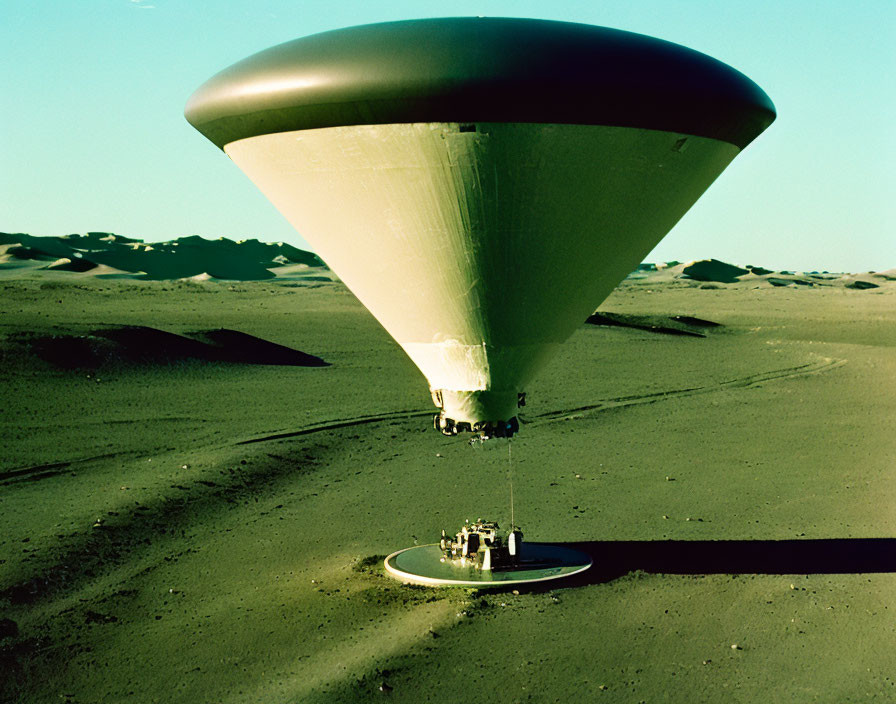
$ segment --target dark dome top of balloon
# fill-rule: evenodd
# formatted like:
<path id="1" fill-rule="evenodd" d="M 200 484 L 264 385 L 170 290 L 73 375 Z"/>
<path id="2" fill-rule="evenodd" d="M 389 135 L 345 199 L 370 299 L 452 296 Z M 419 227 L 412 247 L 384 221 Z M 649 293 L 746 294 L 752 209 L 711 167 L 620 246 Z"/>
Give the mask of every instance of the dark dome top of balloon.
<path id="1" fill-rule="evenodd" d="M 188 121 L 219 147 L 240 139 L 269 133 L 348 125 L 425 122 L 521 122 L 624 126 L 670 131 L 728 141 L 742 149 L 776 118 L 772 101 L 755 83 L 729 66 L 694 50 L 647 36 L 604 27 L 543 20 L 502 18 L 448 18 L 404 21 L 351 27 L 304 37 L 264 50 L 216 74 L 192 95 L 185 110 Z"/>

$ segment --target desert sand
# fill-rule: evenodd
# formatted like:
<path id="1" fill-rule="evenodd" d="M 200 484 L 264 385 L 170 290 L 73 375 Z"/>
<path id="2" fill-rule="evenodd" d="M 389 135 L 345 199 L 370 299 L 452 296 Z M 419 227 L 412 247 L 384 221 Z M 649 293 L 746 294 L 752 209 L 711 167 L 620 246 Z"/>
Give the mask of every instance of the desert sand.
<path id="1" fill-rule="evenodd" d="M 432 431 L 429 393 L 420 373 L 344 286 L 317 262 L 275 261 L 269 249 L 252 261 L 259 281 L 194 262 L 175 279 L 132 260 L 21 251 L 41 244 L 5 236 L 0 264 L 0 362 L 3 368 L 0 446 L 0 700 L 20 702 L 573 702 L 853 702 L 896 701 L 896 273 L 777 272 L 710 261 L 696 263 L 644 266 L 618 287 L 531 386 L 516 438 L 471 444 Z M 595 566 L 579 578 L 517 593 L 407 587 L 385 576 L 381 558 L 480 516 L 509 523 L 509 443 L 517 518 L 528 539 L 576 546 L 592 555 Z M 95 262 L 66 270 L 62 258 Z"/>

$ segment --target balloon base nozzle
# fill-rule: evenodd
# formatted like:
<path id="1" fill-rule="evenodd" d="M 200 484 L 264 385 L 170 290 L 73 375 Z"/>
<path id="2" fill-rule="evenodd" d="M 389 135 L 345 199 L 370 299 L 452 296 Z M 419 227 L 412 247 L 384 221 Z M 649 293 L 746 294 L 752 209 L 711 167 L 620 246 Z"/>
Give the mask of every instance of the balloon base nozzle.
<path id="1" fill-rule="evenodd" d="M 434 428 L 447 436 L 453 436 L 463 433 L 477 433 L 482 440 L 494 438 L 511 438 L 519 429 L 519 423 L 517 417 L 513 417 L 506 421 L 486 421 L 474 422 L 456 421 L 441 414 L 435 414 L 433 421 Z"/>

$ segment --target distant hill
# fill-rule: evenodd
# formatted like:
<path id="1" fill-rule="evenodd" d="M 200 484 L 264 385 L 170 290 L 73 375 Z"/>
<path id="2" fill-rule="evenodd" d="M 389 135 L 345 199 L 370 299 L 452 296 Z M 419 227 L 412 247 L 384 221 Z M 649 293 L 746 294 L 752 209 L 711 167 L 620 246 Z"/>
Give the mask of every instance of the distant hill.
<path id="1" fill-rule="evenodd" d="M 0 273 L 7 276 L 40 275 L 56 272 L 70 272 L 102 277 L 166 280 L 179 279 L 255 281 L 273 279 L 280 281 L 329 282 L 340 280 L 317 255 L 282 242 L 269 243 L 253 239 L 236 241 L 225 238 L 208 239 L 198 236 L 185 236 L 169 241 L 147 243 L 141 240 L 105 232 L 92 232 L 59 236 L 35 236 L 23 233 L 0 233 Z M 736 266 L 713 258 L 688 262 L 642 263 L 625 279 L 630 283 L 650 284 L 673 281 L 710 289 L 726 285 L 812 288 L 840 286 L 856 289 L 876 289 L 884 285 L 891 287 L 896 278 L 896 269 L 855 274 L 820 272 L 775 271 L 754 265 Z"/>
<path id="2" fill-rule="evenodd" d="M 5 260 L 48 262 L 44 268 L 62 271 L 86 272 L 98 267 L 107 267 L 124 272 L 139 273 L 150 279 L 177 279 L 206 275 L 213 278 L 236 280 L 262 280 L 276 277 L 272 269 L 292 265 L 303 265 L 309 267 L 326 267 L 325 263 L 315 254 L 282 242 L 268 243 L 253 239 L 236 241 L 225 238 L 211 240 L 198 236 L 187 236 L 164 242 L 145 243 L 141 240 L 105 232 L 89 232 L 62 236 L 37 236 L 21 233 L 0 233 L 0 247 L 5 248 Z"/>

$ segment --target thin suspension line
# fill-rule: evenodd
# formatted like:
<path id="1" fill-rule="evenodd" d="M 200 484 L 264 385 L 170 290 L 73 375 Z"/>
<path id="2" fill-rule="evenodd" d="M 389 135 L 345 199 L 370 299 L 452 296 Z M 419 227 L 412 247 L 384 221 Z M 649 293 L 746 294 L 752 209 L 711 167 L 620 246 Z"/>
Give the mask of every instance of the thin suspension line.
<path id="1" fill-rule="evenodd" d="M 510 489 L 511 528 L 512 531 L 515 527 L 514 510 L 513 480 L 512 467 L 512 445 L 509 439 L 508 442 L 508 474 Z"/>

